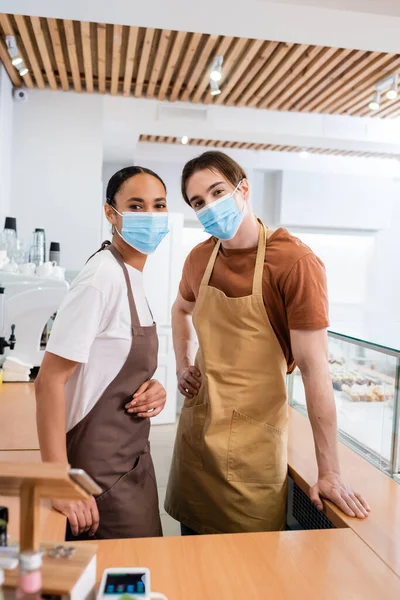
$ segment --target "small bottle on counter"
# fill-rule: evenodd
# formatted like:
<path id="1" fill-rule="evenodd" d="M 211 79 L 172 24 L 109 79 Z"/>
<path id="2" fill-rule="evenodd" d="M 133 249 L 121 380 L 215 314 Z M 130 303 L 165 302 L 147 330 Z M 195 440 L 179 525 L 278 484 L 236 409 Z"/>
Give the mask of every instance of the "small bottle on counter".
<path id="1" fill-rule="evenodd" d="M 39 552 L 25 552 L 20 554 L 19 559 L 19 574 L 17 594 L 16 596 L 17 600 L 41 600 L 42 582 L 42 576 L 41 572 L 42 562 L 42 554 Z"/>
<path id="2" fill-rule="evenodd" d="M 54 262 L 57 264 L 55 265 L 60 265 L 60 243 L 58 242 L 51 242 L 50 245 L 49 257 L 49 261 Z"/>
<path id="3" fill-rule="evenodd" d="M 12 217 L 6 217 L 5 222 L 3 233 L 4 242 L 7 250 L 7 255 L 11 262 L 14 258 L 14 255 L 16 251 L 17 235 L 17 223 L 16 218 Z"/>
<path id="4" fill-rule="evenodd" d="M 7 538 L 7 531 L 9 516 L 8 512 L 8 508 L 3 506 L 0 506 L 0 547 L 3 547 L 8 545 Z"/>

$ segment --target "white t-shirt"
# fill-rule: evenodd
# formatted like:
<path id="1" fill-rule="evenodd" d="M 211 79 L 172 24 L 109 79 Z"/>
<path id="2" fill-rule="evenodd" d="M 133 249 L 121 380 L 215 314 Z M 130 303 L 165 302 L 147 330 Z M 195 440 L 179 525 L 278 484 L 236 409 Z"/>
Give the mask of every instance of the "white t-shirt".
<path id="1" fill-rule="evenodd" d="M 85 266 L 73 283 L 57 314 L 47 347 L 47 351 L 70 360 L 80 363 L 65 387 L 67 431 L 71 429 L 87 415 L 99 399 L 106 388 L 116 376 L 125 362 L 130 349 L 132 340 L 131 321 L 126 283 L 122 269 L 110 251 L 104 250 L 95 255 Z M 139 319 L 141 326 L 152 326 L 153 320 L 145 297 L 142 273 L 126 264 Z"/>

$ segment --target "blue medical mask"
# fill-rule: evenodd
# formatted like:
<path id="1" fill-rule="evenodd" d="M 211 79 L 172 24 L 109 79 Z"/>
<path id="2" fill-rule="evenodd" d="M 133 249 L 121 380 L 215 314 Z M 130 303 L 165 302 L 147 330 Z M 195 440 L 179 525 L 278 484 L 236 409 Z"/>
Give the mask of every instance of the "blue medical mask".
<path id="1" fill-rule="evenodd" d="M 205 231 L 211 235 L 221 240 L 230 240 L 235 236 L 242 222 L 244 214 L 238 207 L 234 198 L 234 195 L 241 183 L 240 181 L 234 191 L 226 195 L 214 202 L 207 205 L 198 211 L 196 215 L 203 226 Z"/>
<path id="2" fill-rule="evenodd" d="M 144 213 L 134 212 L 125 212 L 121 214 L 113 207 L 112 207 L 118 215 L 122 216 L 122 229 L 120 233 L 115 226 L 116 231 L 121 238 L 132 247 L 141 253 L 147 255 L 153 253 L 157 248 L 169 231 L 168 222 L 168 213 L 158 213 L 148 212 Z"/>

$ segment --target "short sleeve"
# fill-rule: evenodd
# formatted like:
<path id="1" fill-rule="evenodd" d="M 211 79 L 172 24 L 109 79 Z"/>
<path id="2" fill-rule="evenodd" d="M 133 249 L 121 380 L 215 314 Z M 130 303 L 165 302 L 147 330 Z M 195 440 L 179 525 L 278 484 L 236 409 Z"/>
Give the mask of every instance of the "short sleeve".
<path id="1" fill-rule="evenodd" d="M 101 291 L 91 285 L 79 285 L 69 291 L 57 314 L 46 350 L 49 352 L 78 363 L 88 363 L 90 350 L 94 340 L 102 328 L 106 307 L 105 299 Z"/>
<path id="2" fill-rule="evenodd" d="M 327 285 L 326 273 L 324 265 L 313 253 L 309 253 L 301 258 L 292 268 L 287 277 L 283 287 L 285 305 L 289 329 L 297 329 L 314 330 L 327 328 L 329 325 L 329 311 Z"/>
<path id="3" fill-rule="evenodd" d="M 196 299 L 191 279 L 191 254 L 189 254 L 185 262 L 183 269 L 181 281 L 179 287 L 179 291 L 184 300 L 188 302 L 195 302 Z"/>

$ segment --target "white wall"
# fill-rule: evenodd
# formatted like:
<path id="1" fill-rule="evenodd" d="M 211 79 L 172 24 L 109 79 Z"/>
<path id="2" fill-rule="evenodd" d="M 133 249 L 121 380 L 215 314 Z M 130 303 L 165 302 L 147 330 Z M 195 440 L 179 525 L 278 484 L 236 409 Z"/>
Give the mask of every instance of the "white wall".
<path id="1" fill-rule="evenodd" d="M 10 214 L 11 192 L 11 184 L 12 142 L 13 134 L 12 130 L 13 124 L 13 111 L 12 84 L 2 64 L 0 64 L 0 228 L 2 230 L 5 216 L 14 216 Z"/>
<path id="2" fill-rule="evenodd" d="M 80 270 L 87 258 L 99 247 L 101 237 L 102 155 L 102 98 L 98 96 L 53 92 L 29 91 L 29 102 L 14 104 L 14 119 L 12 165 L 12 212 L 17 217 L 19 233 L 30 245 L 34 228 L 45 227 L 48 244 L 58 240 L 61 244 L 61 262 L 70 271 Z"/>

